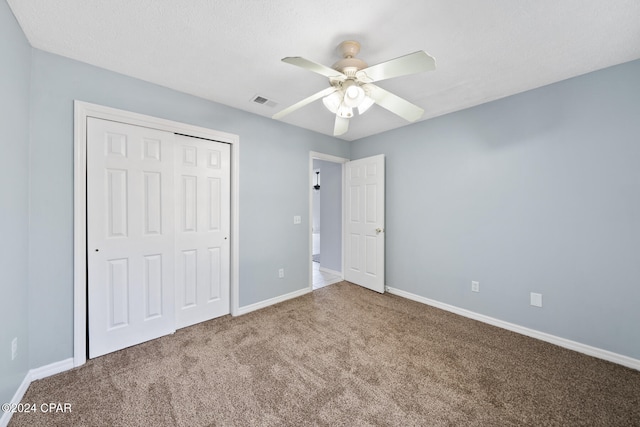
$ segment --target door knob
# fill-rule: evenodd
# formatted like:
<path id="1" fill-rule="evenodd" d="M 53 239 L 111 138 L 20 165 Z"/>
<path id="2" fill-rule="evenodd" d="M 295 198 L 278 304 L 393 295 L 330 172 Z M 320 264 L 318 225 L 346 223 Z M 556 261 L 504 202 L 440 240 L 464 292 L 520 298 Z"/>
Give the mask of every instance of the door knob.
<path id="1" fill-rule="evenodd" d="M 384 231 L 384 229 L 380 227 L 379 227 L 375 229 L 377 235 L 378 234 L 379 234 Z"/>

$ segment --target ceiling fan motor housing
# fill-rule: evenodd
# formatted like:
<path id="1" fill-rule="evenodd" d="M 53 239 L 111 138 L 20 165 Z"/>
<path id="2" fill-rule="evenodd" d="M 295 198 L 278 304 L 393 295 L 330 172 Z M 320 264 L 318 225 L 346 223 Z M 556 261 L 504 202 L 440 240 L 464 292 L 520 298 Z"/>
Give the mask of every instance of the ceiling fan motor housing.
<path id="1" fill-rule="evenodd" d="M 368 64 L 362 60 L 358 58 L 344 58 L 333 64 L 332 68 L 344 74 L 349 77 L 355 77 L 355 73 L 360 70 L 368 67 Z"/>
<path id="2" fill-rule="evenodd" d="M 349 40 L 351 41 L 345 41 L 339 44 L 337 48 L 342 58 L 344 58 L 333 64 L 332 68 L 344 74 L 349 77 L 355 77 L 355 73 L 360 70 L 368 67 L 368 65 L 365 61 L 354 57 L 360 52 L 360 44 L 356 41 Z"/>

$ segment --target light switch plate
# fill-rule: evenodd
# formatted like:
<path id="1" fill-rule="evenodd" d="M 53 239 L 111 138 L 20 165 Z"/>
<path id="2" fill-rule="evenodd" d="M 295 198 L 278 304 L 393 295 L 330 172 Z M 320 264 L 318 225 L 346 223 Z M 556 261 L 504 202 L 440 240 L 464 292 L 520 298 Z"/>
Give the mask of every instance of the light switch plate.
<path id="1" fill-rule="evenodd" d="M 294 224 L 301 224 L 301 216 L 294 216 Z"/>
<path id="2" fill-rule="evenodd" d="M 542 294 L 532 292 L 531 294 L 530 292 L 530 304 L 533 306 L 538 307 L 542 307 Z"/>

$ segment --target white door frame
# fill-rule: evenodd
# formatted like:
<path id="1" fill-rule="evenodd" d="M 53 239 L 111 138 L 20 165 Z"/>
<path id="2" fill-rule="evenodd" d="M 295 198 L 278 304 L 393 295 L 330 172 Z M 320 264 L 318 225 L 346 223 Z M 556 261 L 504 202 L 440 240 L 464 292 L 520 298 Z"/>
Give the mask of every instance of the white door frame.
<path id="1" fill-rule="evenodd" d="M 235 316 L 239 314 L 239 152 L 239 136 L 201 127 L 168 120 L 75 100 L 74 105 L 74 330 L 73 335 L 74 343 L 73 356 L 75 368 L 86 363 L 87 331 L 87 296 L 86 257 L 87 253 L 86 228 L 87 221 L 86 214 L 86 183 L 87 163 L 86 159 L 87 141 L 86 121 L 88 116 L 171 132 L 195 137 L 219 141 L 231 144 L 231 240 L 230 263 L 230 313 Z"/>
<path id="2" fill-rule="evenodd" d="M 308 256 L 309 268 L 309 274 L 308 278 L 309 282 L 309 290 L 313 290 L 313 263 L 312 259 L 313 251 L 313 187 L 313 161 L 314 159 L 327 161 L 341 164 L 342 166 L 342 212 L 342 226 L 341 241 L 342 261 L 341 276 L 343 276 L 345 262 L 344 243 L 345 209 L 344 211 L 345 195 L 344 187 L 345 177 L 345 169 L 344 164 L 351 160 L 335 156 L 318 152 L 310 151 L 309 158 L 309 181 L 308 185 L 309 193 L 309 252 Z"/>

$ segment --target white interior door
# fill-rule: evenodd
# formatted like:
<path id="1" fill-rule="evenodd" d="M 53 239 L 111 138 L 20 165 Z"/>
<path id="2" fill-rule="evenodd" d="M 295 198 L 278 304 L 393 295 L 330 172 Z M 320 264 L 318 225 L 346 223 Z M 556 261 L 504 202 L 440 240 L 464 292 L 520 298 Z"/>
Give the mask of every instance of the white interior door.
<path id="1" fill-rule="evenodd" d="M 173 154 L 174 134 L 166 132 L 93 118 L 87 118 L 87 208 L 89 355 L 95 357 L 174 332 L 174 225 L 172 200 L 173 196 Z"/>
<path id="2" fill-rule="evenodd" d="M 385 186 L 384 154 L 357 160 L 346 163 L 345 195 L 345 261 L 344 278 L 348 281 L 381 293 L 384 292 L 385 237 L 384 228 L 385 221 L 384 214 Z"/>
<path id="3" fill-rule="evenodd" d="M 176 226 L 175 249 L 176 271 L 175 279 L 176 287 L 176 327 L 181 328 L 230 313 L 229 297 L 230 217 L 230 148 L 228 144 L 184 136 L 176 135 L 175 166 L 176 200 Z"/>

